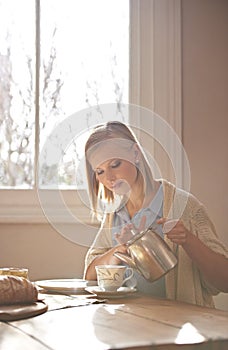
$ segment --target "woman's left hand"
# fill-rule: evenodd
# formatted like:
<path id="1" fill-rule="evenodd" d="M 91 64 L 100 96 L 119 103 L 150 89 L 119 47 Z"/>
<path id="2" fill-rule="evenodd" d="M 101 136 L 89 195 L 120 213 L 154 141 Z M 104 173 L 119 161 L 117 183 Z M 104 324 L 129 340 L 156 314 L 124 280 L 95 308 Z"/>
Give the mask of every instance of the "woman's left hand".
<path id="1" fill-rule="evenodd" d="M 228 261 L 227 257 L 222 254 L 216 252 L 212 250 L 207 246 L 195 235 L 185 228 L 184 223 L 180 220 L 173 220 L 162 218 L 156 222 L 163 225 L 163 231 L 172 242 L 181 245 L 190 258 L 198 267 L 205 279 L 219 290 L 223 292 L 228 293 Z"/>
<path id="2" fill-rule="evenodd" d="M 163 226 L 163 233 L 167 235 L 168 239 L 174 243 L 180 245 L 185 245 L 188 241 L 191 235 L 190 231 L 186 229 L 182 221 L 180 220 L 174 220 L 170 219 L 162 218 L 157 221 L 158 224 L 162 224 Z"/>

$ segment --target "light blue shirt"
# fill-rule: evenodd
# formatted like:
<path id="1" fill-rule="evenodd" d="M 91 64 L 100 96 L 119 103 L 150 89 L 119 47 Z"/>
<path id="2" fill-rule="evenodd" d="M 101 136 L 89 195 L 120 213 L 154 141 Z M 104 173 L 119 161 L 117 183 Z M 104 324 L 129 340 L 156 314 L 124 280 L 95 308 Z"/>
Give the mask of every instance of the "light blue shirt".
<path id="1" fill-rule="evenodd" d="M 112 232 L 113 245 L 116 246 L 117 242 L 115 238 L 115 233 L 120 232 L 125 225 L 129 223 L 133 223 L 135 227 L 139 227 L 140 222 L 142 217 L 145 216 L 146 220 L 145 229 L 149 227 L 159 219 L 163 216 L 163 188 L 162 184 L 161 184 L 155 196 L 148 207 L 143 208 L 139 211 L 131 218 L 125 206 L 116 211 L 114 216 Z M 163 277 L 156 281 L 152 282 L 147 281 L 141 274 L 135 272 L 135 277 L 137 281 L 137 290 L 144 293 L 160 297 L 165 297 L 165 278 Z M 163 234 L 161 225 L 156 225 L 156 232 L 163 238 Z"/>

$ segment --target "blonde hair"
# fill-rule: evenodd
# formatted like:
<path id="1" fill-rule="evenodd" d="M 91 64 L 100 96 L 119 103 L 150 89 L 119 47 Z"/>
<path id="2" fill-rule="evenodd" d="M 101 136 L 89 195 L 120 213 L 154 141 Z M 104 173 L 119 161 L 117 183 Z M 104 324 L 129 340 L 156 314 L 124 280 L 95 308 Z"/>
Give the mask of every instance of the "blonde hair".
<path id="1" fill-rule="evenodd" d="M 91 209 L 94 215 L 100 220 L 102 219 L 99 209 L 99 202 L 101 201 L 110 203 L 114 201 L 114 196 L 113 192 L 108 189 L 104 186 L 96 179 L 96 175 L 89 161 L 88 156 L 89 151 L 97 145 L 106 140 L 118 138 L 124 139 L 130 141 L 134 144 L 137 144 L 139 150 L 141 155 L 140 161 L 140 165 L 137 166 L 142 174 L 144 179 L 144 186 L 145 194 L 148 186 L 152 187 L 153 177 L 152 172 L 148 161 L 141 146 L 134 133 L 127 125 L 121 122 L 117 121 L 110 121 L 103 124 L 100 124 L 95 127 L 87 140 L 85 147 L 86 170 L 88 186 L 89 196 L 91 205 Z"/>

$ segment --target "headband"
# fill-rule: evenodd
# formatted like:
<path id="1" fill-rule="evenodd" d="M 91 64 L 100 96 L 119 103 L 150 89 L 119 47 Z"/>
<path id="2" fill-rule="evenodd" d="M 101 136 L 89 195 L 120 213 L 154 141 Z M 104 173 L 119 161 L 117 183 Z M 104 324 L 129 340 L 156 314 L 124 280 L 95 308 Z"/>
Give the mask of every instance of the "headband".
<path id="1" fill-rule="evenodd" d="M 121 138 L 110 138 L 112 139 L 107 139 L 99 142 L 90 148 L 89 149 L 86 153 L 87 158 L 91 165 L 94 170 L 100 165 L 105 162 L 112 159 L 119 158 L 117 159 L 122 159 L 128 161 L 132 163 L 133 161 L 132 155 L 131 151 L 133 146 L 135 143 L 133 141 Z"/>

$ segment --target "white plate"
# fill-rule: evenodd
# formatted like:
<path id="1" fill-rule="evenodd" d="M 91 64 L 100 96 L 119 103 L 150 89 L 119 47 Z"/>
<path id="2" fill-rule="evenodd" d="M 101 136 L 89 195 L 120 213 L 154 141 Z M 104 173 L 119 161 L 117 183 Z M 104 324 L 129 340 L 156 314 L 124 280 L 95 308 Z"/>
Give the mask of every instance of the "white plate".
<path id="1" fill-rule="evenodd" d="M 50 280 L 44 280 L 36 281 L 35 283 L 37 286 L 42 288 L 50 292 L 56 292 L 67 293 L 76 294 L 84 291 L 86 287 L 95 285 L 98 283 L 95 281 L 91 281 L 80 279 L 52 279 Z"/>
<path id="2" fill-rule="evenodd" d="M 86 291 L 96 295 L 99 297 L 108 297 L 115 298 L 124 297 L 136 292 L 138 290 L 135 288 L 125 287 L 121 287 L 116 291 L 106 291 L 102 290 L 99 286 L 90 286 L 85 288 Z"/>

